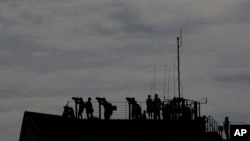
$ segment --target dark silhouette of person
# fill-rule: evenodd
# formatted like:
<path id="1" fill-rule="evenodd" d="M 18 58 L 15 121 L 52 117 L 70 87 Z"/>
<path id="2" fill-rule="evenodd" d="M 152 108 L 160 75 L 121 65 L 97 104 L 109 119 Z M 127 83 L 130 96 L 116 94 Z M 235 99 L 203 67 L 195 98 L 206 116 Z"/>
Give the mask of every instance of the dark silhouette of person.
<path id="1" fill-rule="evenodd" d="M 206 116 L 204 114 L 201 118 L 202 127 L 201 125 L 202 129 L 201 127 L 201 132 L 205 133 L 207 131 L 206 126 L 207 121 L 208 121 Z"/>
<path id="2" fill-rule="evenodd" d="M 94 111 L 93 106 L 91 102 L 91 98 L 88 98 L 88 102 L 87 100 L 85 107 L 86 105 L 85 109 L 86 108 L 87 119 L 93 119 L 93 113 Z"/>
<path id="3" fill-rule="evenodd" d="M 72 107 L 70 107 L 69 110 L 69 117 L 71 118 L 75 118 L 74 111 Z"/>
<path id="4" fill-rule="evenodd" d="M 154 120 L 160 120 L 161 119 L 160 116 L 161 105 L 161 101 L 159 97 L 158 98 L 158 94 L 155 94 L 154 101 Z"/>
<path id="5" fill-rule="evenodd" d="M 78 115 L 78 119 L 83 119 L 83 115 L 82 115 L 85 107 L 85 103 L 81 97 L 79 100 L 79 108 Z"/>
<path id="6" fill-rule="evenodd" d="M 105 97 L 102 102 L 104 109 L 104 119 L 106 120 L 110 120 L 111 115 L 113 114 L 112 104 L 106 101 Z"/>
<path id="7" fill-rule="evenodd" d="M 219 135 L 222 136 L 223 126 L 220 125 L 219 127 L 218 125 Z"/>
<path id="8" fill-rule="evenodd" d="M 226 139 L 229 140 L 229 126 L 230 122 L 229 124 L 229 118 L 227 117 L 225 117 L 225 121 L 223 122 L 224 130 L 226 135 Z"/>
<path id="9" fill-rule="evenodd" d="M 137 117 L 138 110 L 138 106 L 136 101 L 134 100 L 132 103 L 132 119 L 137 119 L 138 115 Z"/>
<path id="10" fill-rule="evenodd" d="M 148 95 L 148 97 L 146 101 L 147 108 L 148 118 L 150 120 L 154 119 L 153 118 L 153 114 L 154 104 L 152 98 L 151 100 L 151 95 Z"/>
<path id="11" fill-rule="evenodd" d="M 142 114 L 142 110 L 140 105 L 137 103 L 136 106 L 137 107 L 136 110 L 136 119 L 139 119 L 140 118 Z"/>
<path id="12" fill-rule="evenodd" d="M 147 120 L 146 114 L 146 110 L 144 110 L 140 117 L 141 120 Z"/>
<path id="13" fill-rule="evenodd" d="M 128 100 L 129 104 L 129 112 L 130 116 L 129 114 L 129 119 L 134 119 L 132 120 L 139 119 L 141 115 L 141 107 L 137 102 L 134 97 L 130 98 L 125 98 Z M 130 113 L 131 111 L 131 115 Z"/>
<path id="14" fill-rule="evenodd" d="M 74 111 L 72 107 L 68 106 L 68 104 L 64 106 L 64 110 L 62 116 L 68 118 L 75 118 L 74 113 Z"/>
<path id="15" fill-rule="evenodd" d="M 162 103 L 162 114 L 163 120 L 171 120 L 171 111 L 170 104 L 166 104 Z"/>
<path id="16" fill-rule="evenodd" d="M 63 107 L 64 109 L 62 116 L 65 117 L 69 117 L 69 107 L 70 106 L 66 105 Z"/>
<path id="17" fill-rule="evenodd" d="M 131 106 L 131 113 L 132 119 L 137 119 L 138 115 L 137 117 L 138 109 L 138 105 L 134 97 L 130 99 L 129 103 Z"/>

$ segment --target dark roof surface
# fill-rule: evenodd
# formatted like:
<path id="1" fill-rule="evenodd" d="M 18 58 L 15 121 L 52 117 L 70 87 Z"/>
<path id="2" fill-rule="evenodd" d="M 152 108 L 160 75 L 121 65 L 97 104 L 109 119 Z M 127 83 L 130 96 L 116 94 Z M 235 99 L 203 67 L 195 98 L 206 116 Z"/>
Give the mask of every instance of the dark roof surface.
<path id="1" fill-rule="evenodd" d="M 138 141 L 153 141 L 164 140 L 173 141 L 200 140 L 198 141 L 204 140 L 207 138 L 204 131 L 204 127 L 202 123 L 198 121 L 166 121 L 160 120 L 156 121 L 152 120 L 111 120 L 107 121 L 103 120 L 84 120 L 64 118 L 61 116 L 45 114 L 29 112 L 25 112 L 24 115 L 20 137 L 20 141 L 85 141 Z"/>

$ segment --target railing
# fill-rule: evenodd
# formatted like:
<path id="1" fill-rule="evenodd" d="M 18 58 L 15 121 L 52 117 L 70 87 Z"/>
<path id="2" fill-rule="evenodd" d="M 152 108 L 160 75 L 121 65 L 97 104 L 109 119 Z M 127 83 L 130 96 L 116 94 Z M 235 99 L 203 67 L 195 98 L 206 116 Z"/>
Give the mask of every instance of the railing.
<path id="1" fill-rule="evenodd" d="M 224 129 L 223 123 L 224 122 L 220 121 L 218 123 L 218 131 L 220 136 L 224 139 L 226 139 L 226 137 Z M 246 123 L 242 122 L 230 122 L 231 125 L 237 124 L 238 125 L 246 125 Z M 230 125 L 229 127 L 229 132 L 230 130 Z"/>
<path id="2" fill-rule="evenodd" d="M 223 122 L 217 122 L 210 116 L 207 117 L 206 128 L 206 132 L 215 132 L 219 134 L 223 139 L 226 139 L 226 137 L 223 127 Z"/>
<path id="3" fill-rule="evenodd" d="M 225 130 L 224 132 L 223 122 L 217 122 L 210 116 L 207 117 L 206 128 L 206 132 L 215 132 L 219 134 L 223 139 L 226 139 Z M 242 122 L 230 122 L 231 126 L 233 124 L 238 124 L 243 125 L 246 123 Z"/>
<path id="4" fill-rule="evenodd" d="M 127 119 L 125 120 L 129 119 L 129 105 L 127 101 L 108 101 L 113 105 L 117 107 L 117 108 L 113 113 L 111 117 L 111 119 L 122 119 L 120 120 Z M 216 122 L 211 116 L 207 116 L 206 119 L 206 132 L 214 132 L 218 133 L 221 137 L 225 139 L 225 133 L 223 127 L 223 122 Z M 92 101 L 92 103 L 94 110 L 94 114 L 93 112 L 94 117 L 100 118 L 100 114 L 101 115 L 101 119 L 104 119 L 104 108 L 102 105 L 100 110 L 99 108 L 99 103 L 96 101 Z M 144 101 L 137 101 L 141 108 L 141 112 L 144 112 L 142 111 L 146 110 L 146 102 Z M 192 108 L 193 101 L 190 100 L 185 103 L 188 107 Z M 75 107 L 75 102 L 73 101 L 69 101 L 69 106 L 74 107 Z M 240 124 L 244 125 L 246 123 L 240 122 L 230 122 L 230 124 Z M 200 117 L 200 105 L 198 105 L 197 116 Z M 85 113 L 86 111 L 84 110 L 83 118 L 86 119 L 86 115 Z M 162 102 L 164 103 L 168 103 L 169 101 L 166 100 Z M 194 119 L 196 118 L 191 118 Z M 200 104 L 199 102 L 198 104 Z"/>
<path id="5" fill-rule="evenodd" d="M 124 101 L 107 101 L 109 102 L 113 105 L 117 107 L 117 110 L 113 111 L 113 113 L 111 117 L 111 119 L 129 119 L 129 109 L 128 102 Z M 94 117 L 100 118 L 99 117 L 99 112 L 101 113 L 101 119 L 104 119 L 104 110 L 103 106 L 101 106 L 101 110 L 99 111 L 99 103 L 96 101 L 92 101 L 92 103 L 94 110 L 94 114 L 93 112 Z M 143 101 L 137 101 L 137 103 L 141 106 L 142 112 L 145 110 L 146 110 L 146 103 Z M 74 108 L 75 106 L 75 105 L 74 101 L 70 101 L 69 106 Z M 86 113 L 84 112 L 86 112 L 84 109 L 83 118 L 86 119 Z M 75 109 L 74 110 L 75 112 Z"/>
<path id="6" fill-rule="evenodd" d="M 176 116 L 176 114 L 180 114 L 179 115 L 178 117 L 182 115 L 184 111 L 180 105 L 184 104 L 185 106 L 185 108 L 189 108 L 189 111 L 187 112 L 192 112 L 190 116 L 191 119 L 195 119 L 198 117 L 200 117 L 200 103 L 190 100 L 185 100 L 187 99 L 180 101 L 183 103 L 180 103 L 179 108 L 177 107 L 175 107 L 179 105 L 175 105 L 174 109 L 172 110 L 171 111 L 171 117 Z M 112 119 L 129 119 L 129 105 L 127 101 L 107 101 L 110 103 L 115 106 L 116 106 L 116 110 L 114 110 L 112 115 L 111 118 Z M 92 103 L 94 110 L 94 114 L 93 112 L 94 117 L 101 118 L 99 119 L 104 119 L 104 107 L 102 106 L 99 107 L 99 102 L 95 100 L 93 100 Z M 146 109 L 146 102 L 144 101 L 135 101 L 140 105 L 141 111 L 142 114 Z M 69 102 L 69 106 L 74 108 L 74 111 L 76 111 L 75 106 L 75 102 L 73 101 L 67 101 Z M 168 104 L 169 104 L 170 100 L 165 100 L 161 103 Z M 85 112 L 87 111 L 84 111 L 83 116 L 84 119 L 86 119 L 86 115 Z M 160 118 L 162 119 L 164 117 Z M 161 111 L 162 112 L 163 114 L 163 111 Z M 160 115 L 163 116 L 162 114 Z"/>
<path id="7" fill-rule="evenodd" d="M 206 128 L 206 132 L 215 132 L 219 133 L 219 126 L 217 122 L 210 116 L 207 117 Z"/>

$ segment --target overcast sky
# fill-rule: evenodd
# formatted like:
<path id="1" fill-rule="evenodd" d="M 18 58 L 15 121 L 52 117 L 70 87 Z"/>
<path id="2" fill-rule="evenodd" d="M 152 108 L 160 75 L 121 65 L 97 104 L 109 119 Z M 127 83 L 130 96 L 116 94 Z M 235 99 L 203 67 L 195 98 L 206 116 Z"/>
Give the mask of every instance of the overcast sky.
<path id="1" fill-rule="evenodd" d="M 170 70 L 170 89 L 169 97 L 173 98 L 173 78 L 176 61 L 176 38 L 179 34 L 180 27 L 183 31 L 183 45 L 180 49 L 181 53 L 181 79 L 185 98 L 197 100 L 206 97 L 209 103 L 202 106 L 202 114 L 213 116 L 218 121 L 223 121 L 225 116 L 229 116 L 230 121 L 250 123 L 249 103 L 250 97 L 250 49 L 249 44 L 250 36 L 250 0 L 244 0 L 162 0 L 44 0 L 40 1 L 28 0 L 0 0 L 0 7 L 0 131 L 1 140 L 10 141 L 18 141 L 24 110 L 58 115 L 62 113 L 62 108 L 72 96 L 80 96 L 86 99 L 89 97 L 104 96 L 109 100 L 124 100 L 128 96 L 133 96 L 138 100 L 144 100 L 151 91 L 152 74 L 156 63 L 156 92 L 163 98 L 164 65 L 167 61 L 167 70 Z"/>

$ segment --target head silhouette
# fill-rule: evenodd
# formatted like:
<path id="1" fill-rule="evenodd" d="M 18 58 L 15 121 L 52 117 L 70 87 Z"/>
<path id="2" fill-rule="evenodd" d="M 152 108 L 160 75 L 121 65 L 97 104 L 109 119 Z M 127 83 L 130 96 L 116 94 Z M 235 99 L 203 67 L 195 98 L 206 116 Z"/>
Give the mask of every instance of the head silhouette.
<path id="1" fill-rule="evenodd" d="M 155 94 L 155 98 L 158 98 L 158 94 Z"/>

